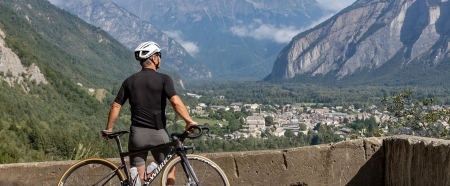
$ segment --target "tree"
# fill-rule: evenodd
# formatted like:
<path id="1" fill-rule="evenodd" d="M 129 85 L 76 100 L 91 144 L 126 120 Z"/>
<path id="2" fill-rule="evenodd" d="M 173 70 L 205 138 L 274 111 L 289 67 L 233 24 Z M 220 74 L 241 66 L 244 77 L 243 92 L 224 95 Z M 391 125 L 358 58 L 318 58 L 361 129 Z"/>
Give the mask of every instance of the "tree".
<path id="1" fill-rule="evenodd" d="M 261 132 L 260 137 L 262 138 L 266 137 L 266 133 L 265 132 Z"/>
<path id="2" fill-rule="evenodd" d="M 273 125 L 273 117 L 269 116 L 268 116 L 266 117 L 265 118 L 265 125 L 268 126 Z"/>
<path id="3" fill-rule="evenodd" d="M 299 126 L 299 130 L 302 131 L 306 131 L 307 129 L 307 125 L 304 123 L 300 123 Z"/>
<path id="4" fill-rule="evenodd" d="M 293 138 L 295 135 L 293 131 L 289 129 L 287 129 L 284 134 L 285 137 L 289 138 Z"/>
<path id="5" fill-rule="evenodd" d="M 422 100 L 417 100 L 412 98 L 413 91 L 410 89 L 407 91 L 398 93 L 397 95 L 392 95 L 389 97 L 383 97 L 381 101 L 385 104 L 385 108 L 393 115 L 389 121 L 390 126 L 395 128 L 406 127 L 410 128 L 417 134 L 424 136 L 439 138 L 450 138 L 450 132 L 443 124 L 444 121 L 448 123 L 450 122 L 450 111 L 442 109 L 436 109 L 431 106 L 436 102 L 436 98 L 426 98 Z"/>
<path id="6" fill-rule="evenodd" d="M 374 132 L 374 131 L 378 126 L 374 117 L 373 116 L 368 119 L 364 121 L 365 125 L 366 125 L 368 130 L 370 133 Z"/>
<path id="7" fill-rule="evenodd" d="M 349 122 L 348 118 L 344 118 L 344 119 L 343 123 L 346 124 L 350 123 Z"/>
<path id="8" fill-rule="evenodd" d="M 230 129 L 230 132 L 234 132 L 239 130 L 241 125 L 240 124 L 239 120 L 234 120 L 230 121 L 230 122 L 228 126 L 229 131 Z"/>

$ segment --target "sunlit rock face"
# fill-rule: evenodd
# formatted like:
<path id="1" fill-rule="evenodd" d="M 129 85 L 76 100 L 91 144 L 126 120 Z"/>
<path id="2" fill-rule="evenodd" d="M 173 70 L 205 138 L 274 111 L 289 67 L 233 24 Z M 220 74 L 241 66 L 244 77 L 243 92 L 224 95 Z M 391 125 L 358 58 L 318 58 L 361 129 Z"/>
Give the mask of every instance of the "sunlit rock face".
<path id="1" fill-rule="evenodd" d="M 390 1 L 380 0 L 359 0 L 349 7 L 345 9 L 328 20 L 312 29 L 298 35 L 283 50 L 278 56 L 271 74 L 265 79 L 290 79 L 298 75 L 307 74 L 311 76 L 332 74 L 334 78 L 338 80 L 359 71 L 371 71 L 384 65 L 393 59 L 396 54 L 402 54 L 400 58 L 404 66 L 415 60 L 436 65 L 450 58 L 449 50 L 450 12 L 450 3 L 446 0 L 429 1 L 421 0 L 394 0 Z"/>

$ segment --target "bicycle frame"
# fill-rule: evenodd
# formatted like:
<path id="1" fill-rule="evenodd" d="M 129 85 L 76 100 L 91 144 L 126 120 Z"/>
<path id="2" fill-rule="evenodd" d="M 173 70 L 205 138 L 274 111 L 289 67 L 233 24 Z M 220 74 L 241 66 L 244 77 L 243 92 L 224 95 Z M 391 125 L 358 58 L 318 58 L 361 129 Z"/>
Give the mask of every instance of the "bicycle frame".
<path id="1" fill-rule="evenodd" d="M 167 163 L 176 157 L 176 155 L 180 156 L 181 160 L 182 166 L 187 177 L 189 178 L 189 173 L 193 177 L 195 182 L 199 185 L 199 181 L 190 165 L 186 156 L 186 150 L 191 149 L 195 146 L 192 145 L 188 146 L 184 146 L 181 139 L 176 138 L 172 137 L 173 141 L 168 143 L 162 144 L 154 147 L 146 148 L 133 152 L 123 152 L 123 150 L 119 135 L 114 138 L 118 146 L 121 161 L 122 165 L 117 169 L 123 169 L 124 173 L 125 171 L 126 179 L 121 185 L 128 186 L 132 184 L 131 176 L 130 175 L 129 168 L 126 163 L 126 157 L 135 154 L 143 152 L 147 152 L 149 151 L 167 147 L 174 147 L 171 151 L 163 161 L 158 167 L 154 169 L 151 173 L 145 173 L 144 182 L 144 186 L 148 186 L 157 176 L 160 172 L 166 168 Z M 146 178 L 148 174 L 150 174 L 150 177 Z"/>

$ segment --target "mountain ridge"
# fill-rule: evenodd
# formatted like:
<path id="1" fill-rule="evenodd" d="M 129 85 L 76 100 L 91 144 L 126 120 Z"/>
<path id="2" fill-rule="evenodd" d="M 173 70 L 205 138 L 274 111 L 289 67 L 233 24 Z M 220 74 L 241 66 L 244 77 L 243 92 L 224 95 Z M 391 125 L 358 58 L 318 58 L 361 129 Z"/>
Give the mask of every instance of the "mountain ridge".
<path id="1" fill-rule="evenodd" d="M 274 65 L 272 72 L 265 80 L 285 80 L 300 76 L 305 77 L 324 76 L 331 74 L 335 82 L 347 83 L 348 76 L 355 75 L 360 71 L 367 73 L 383 66 L 389 61 L 395 60 L 400 61 L 402 65 L 392 74 L 381 75 L 393 78 L 398 75 L 415 73 L 413 68 L 408 68 L 410 72 L 403 72 L 409 64 L 420 64 L 434 66 L 448 61 L 450 56 L 447 42 L 450 22 L 444 19 L 450 14 L 446 10 L 450 10 L 450 4 L 446 1 L 428 1 L 400 0 L 386 1 L 378 0 L 376 1 L 357 1 L 352 5 L 321 24 L 296 36 L 280 53 Z M 430 74 L 439 69 L 432 69 Z M 300 83 L 302 78 L 296 78 Z M 401 56 L 395 56 L 401 52 Z"/>

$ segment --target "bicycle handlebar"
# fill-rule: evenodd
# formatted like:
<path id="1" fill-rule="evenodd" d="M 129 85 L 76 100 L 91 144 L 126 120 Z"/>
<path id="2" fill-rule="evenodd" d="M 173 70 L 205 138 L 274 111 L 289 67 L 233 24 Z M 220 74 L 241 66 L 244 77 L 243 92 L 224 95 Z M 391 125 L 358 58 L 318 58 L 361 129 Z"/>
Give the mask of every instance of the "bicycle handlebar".
<path id="1" fill-rule="evenodd" d="M 203 134 L 204 130 L 207 130 L 206 133 L 208 136 L 210 129 L 209 124 L 204 124 L 206 125 L 199 125 L 193 126 L 188 130 L 192 132 L 188 132 L 186 130 L 185 132 L 181 134 L 175 133 L 172 134 L 172 139 L 186 139 L 184 138 L 194 139 L 199 137 Z M 195 130 L 190 130 L 193 129 Z"/>
<path id="2" fill-rule="evenodd" d="M 205 125 L 200 125 L 192 126 L 189 130 L 192 132 L 186 132 L 186 131 L 183 133 L 182 134 L 174 133 L 171 135 L 174 140 L 174 137 L 178 139 L 186 139 L 184 138 L 194 139 L 199 137 L 203 134 L 204 130 L 206 130 L 206 134 L 209 135 L 210 129 L 209 124 L 206 123 Z M 118 136 L 119 137 L 124 134 L 129 133 L 128 131 L 113 132 L 109 132 L 101 131 L 102 135 L 107 136 L 108 136 L 109 139 L 113 139 Z M 193 128 L 195 130 L 190 130 Z"/>

